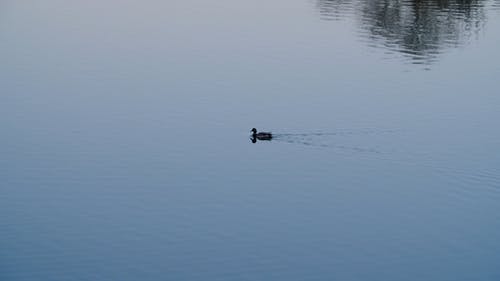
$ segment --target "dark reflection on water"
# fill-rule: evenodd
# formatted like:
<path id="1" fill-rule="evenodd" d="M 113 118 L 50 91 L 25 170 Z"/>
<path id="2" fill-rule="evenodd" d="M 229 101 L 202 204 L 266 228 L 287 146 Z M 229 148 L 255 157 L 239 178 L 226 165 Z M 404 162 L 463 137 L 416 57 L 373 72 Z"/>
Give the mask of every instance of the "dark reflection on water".
<path id="1" fill-rule="evenodd" d="M 486 11 L 487 2 L 474 0 L 454 0 L 450 1 L 438 0 L 424 0 L 420 1 L 412 0 L 403 1 L 385 0 L 364 1 L 348 0 L 318 0 L 317 5 L 322 19 L 343 19 L 344 15 L 354 13 L 359 24 L 361 38 L 373 46 L 402 54 L 415 64 L 432 64 L 445 49 L 459 46 L 465 44 L 478 35 L 479 31 L 484 27 L 486 20 Z M 493 5 L 498 6 L 498 0 Z"/>
<path id="2" fill-rule="evenodd" d="M 319 0 L 317 3 L 317 7 L 321 16 L 322 20 L 338 20 L 343 19 L 345 15 L 350 13 L 352 10 L 354 1 L 350 0 Z"/>

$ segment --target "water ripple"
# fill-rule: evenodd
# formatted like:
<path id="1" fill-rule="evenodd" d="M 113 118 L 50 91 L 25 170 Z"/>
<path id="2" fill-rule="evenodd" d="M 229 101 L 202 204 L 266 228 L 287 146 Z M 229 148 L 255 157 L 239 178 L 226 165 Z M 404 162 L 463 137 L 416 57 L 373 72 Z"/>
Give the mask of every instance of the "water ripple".
<path id="1" fill-rule="evenodd" d="M 467 44 L 474 38 L 477 38 L 487 21 L 486 9 L 499 7 L 498 1 L 493 2 L 473 0 L 461 1 L 426 0 L 422 1 L 411 0 L 401 1 L 377 0 L 373 1 L 353 0 L 318 0 L 317 6 L 322 19 L 331 20 L 339 20 L 349 15 L 354 15 L 357 20 L 359 30 L 358 35 L 370 46 L 387 50 L 394 53 L 401 53 L 410 64 L 432 64 L 447 49 Z"/>
<path id="2" fill-rule="evenodd" d="M 351 130 L 341 130 L 341 129 L 334 132 L 321 132 L 299 133 L 280 133 L 274 134 L 273 140 L 276 141 L 313 147 L 330 148 L 339 149 L 337 150 L 364 153 L 380 153 L 382 152 L 373 147 L 353 145 L 351 144 L 344 144 L 346 140 L 343 141 L 337 137 L 363 136 L 372 135 L 378 135 L 398 132 L 398 130 L 381 130 L 373 129 Z"/>

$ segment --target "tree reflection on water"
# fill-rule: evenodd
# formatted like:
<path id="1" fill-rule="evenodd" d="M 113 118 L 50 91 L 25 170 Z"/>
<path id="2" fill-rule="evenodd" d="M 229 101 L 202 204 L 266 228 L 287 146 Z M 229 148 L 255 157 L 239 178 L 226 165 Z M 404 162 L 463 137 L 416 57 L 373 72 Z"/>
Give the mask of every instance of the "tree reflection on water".
<path id="1" fill-rule="evenodd" d="M 433 62 L 444 49 L 462 45 L 476 36 L 483 27 L 486 21 L 485 9 L 487 1 L 475 0 L 408 0 L 404 1 L 388 0 L 318 0 L 317 5 L 322 19 L 331 20 L 341 20 L 347 15 L 354 15 L 360 29 L 360 36 L 370 44 L 379 47 L 404 54 L 414 64 L 428 64 Z"/>

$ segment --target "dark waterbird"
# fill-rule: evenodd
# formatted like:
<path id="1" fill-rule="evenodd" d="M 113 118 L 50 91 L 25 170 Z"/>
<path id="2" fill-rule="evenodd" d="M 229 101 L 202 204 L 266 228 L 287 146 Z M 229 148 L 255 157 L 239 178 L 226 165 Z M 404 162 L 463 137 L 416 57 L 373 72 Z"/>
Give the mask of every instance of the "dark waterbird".
<path id="1" fill-rule="evenodd" d="M 258 140 L 271 140 L 273 136 L 272 137 L 272 133 L 268 132 L 257 132 L 257 130 L 258 129 L 254 128 L 251 130 L 252 134 L 251 138 L 253 143 L 254 143 Z"/>

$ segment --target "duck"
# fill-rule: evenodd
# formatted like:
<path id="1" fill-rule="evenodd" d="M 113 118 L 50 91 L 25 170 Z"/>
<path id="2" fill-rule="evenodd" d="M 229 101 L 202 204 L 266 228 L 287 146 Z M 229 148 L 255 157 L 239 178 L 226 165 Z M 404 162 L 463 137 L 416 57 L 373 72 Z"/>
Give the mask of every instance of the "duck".
<path id="1" fill-rule="evenodd" d="M 252 132 L 252 137 L 253 139 L 262 140 L 271 140 L 272 138 L 273 137 L 271 132 L 257 132 L 257 130 L 258 129 L 254 128 L 250 131 Z"/>

